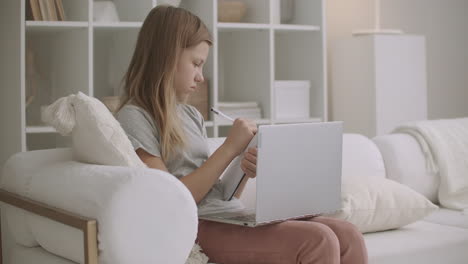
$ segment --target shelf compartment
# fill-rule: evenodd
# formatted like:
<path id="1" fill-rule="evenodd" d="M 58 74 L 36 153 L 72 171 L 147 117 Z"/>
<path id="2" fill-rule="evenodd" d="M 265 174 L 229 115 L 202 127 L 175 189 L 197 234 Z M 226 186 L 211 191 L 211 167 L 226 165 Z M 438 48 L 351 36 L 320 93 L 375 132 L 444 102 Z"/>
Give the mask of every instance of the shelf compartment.
<path id="1" fill-rule="evenodd" d="M 305 25 L 322 27 L 323 23 L 323 14 L 325 14 L 322 4 L 322 0 L 285 0 L 291 2 L 290 7 L 292 8 L 281 10 L 281 7 L 278 7 L 280 13 L 283 12 L 283 21 L 279 24 L 288 25 Z M 274 2 L 286 1 L 284 0 L 275 0 Z M 282 7 L 288 6 L 287 4 Z"/>
<path id="2" fill-rule="evenodd" d="M 221 118 L 217 118 L 216 121 L 216 125 L 222 127 L 228 126 L 230 127 L 232 126 L 232 122 L 225 120 Z M 263 119 L 258 119 L 252 120 L 258 125 L 262 125 L 271 124 L 273 120 L 269 119 L 261 118 Z"/>
<path id="3" fill-rule="evenodd" d="M 321 30 L 320 26 L 308 25 L 291 25 L 281 24 L 277 24 L 272 27 L 276 32 L 280 32 L 297 31 L 319 31 Z"/>
<path id="4" fill-rule="evenodd" d="M 26 21 L 26 30 L 28 33 L 31 32 L 46 33 L 50 32 L 55 33 L 59 33 L 77 29 L 78 30 L 86 29 L 90 26 L 88 22 L 73 21 Z"/>
<path id="5" fill-rule="evenodd" d="M 140 29 L 142 25 L 142 22 L 94 22 L 93 25 L 95 31 L 117 31 L 123 29 L 130 29 L 134 28 L 136 29 Z"/>
<path id="6" fill-rule="evenodd" d="M 26 133 L 30 134 L 39 133 L 57 133 L 57 130 L 56 132 L 55 128 L 48 126 L 30 126 L 26 127 Z"/>
<path id="7" fill-rule="evenodd" d="M 116 96 L 121 95 L 121 90 L 122 80 L 127 70 L 134 51 L 137 38 L 139 32 L 139 28 L 120 28 L 117 30 L 98 30 L 94 31 L 94 71 L 93 96 L 99 99 L 109 96 Z"/>
<path id="8" fill-rule="evenodd" d="M 269 4 L 270 0 L 238 0 L 246 4 L 246 11 L 244 17 L 238 22 L 243 23 L 265 23 L 265 24 L 269 23 L 270 12 L 269 11 Z M 220 6 L 218 0 L 218 9 L 216 13 L 217 15 L 219 12 Z M 216 20 L 218 21 L 217 17 Z"/>
<path id="9" fill-rule="evenodd" d="M 217 121 L 218 131 L 218 137 L 227 137 L 228 133 L 232 126 L 232 123 L 225 122 L 223 123 L 218 123 Z M 268 125 L 272 123 L 270 119 L 258 119 L 260 120 L 255 120 L 256 124 L 259 125 Z"/>
<path id="10" fill-rule="evenodd" d="M 308 118 L 300 118 L 294 119 L 296 118 L 284 119 L 275 119 L 274 118 L 273 123 L 278 124 L 282 124 L 301 123 L 309 123 L 318 122 L 322 122 L 322 118 L 320 117 L 312 117 Z"/>
<path id="11" fill-rule="evenodd" d="M 57 100 L 58 98 L 74 94 L 80 91 L 86 94 L 89 92 L 89 70 L 88 29 L 75 29 L 77 30 L 41 33 L 35 32 L 26 32 L 25 70 L 26 110 L 26 126 L 43 126 L 41 119 L 41 109 Z"/>
<path id="12" fill-rule="evenodd" d="M 271 28 L 270 24 L 250 23 L 219 23 L 217 24 L 218 28 L 218 31 L 223 32 L 229 32 L 245 30 L 267 30 Z"/>
<path id="13" fill-rule="evenodd" d="M 325 69 L 323 68 L 324 62 L 324 48 L 321 34 L 304 34 L 299 31 L 280 31 L 274 33 L 275 45 L 275 80 L 310 80 L 309 105 L 310 117 L 323 117 L 325 109 L 324 102 L 325 94 Z"/>
<path id="14" fill-rule="evenodd" d="M 219 46 L 218 44 L 218 102 L 249 102 L 254 101 L 258 102 L 262 112 L 262 118 L 271 118 L 270 108 L 271 104 L 270 97 L 271 78 L 270 67 L 271 63 L 270 58 L 270 31 L 236 31 L 234 32 L 220 32 L 218 35 Z"/>
<path id="15" fill-rule="evenodd" d="M 143 22 L 149 12 L 153 7 L 153 1 L 149 0 L 139 1 L 117 0 L 112 1 L 115 7 L 119 21 L 128 22 Z M 99 15 L 95 13 L 97 10 L 93 10 L 95 17 Z M 98 0 L 94 0 L 94 2 L 103 2 Z M 94 22 L 97 20 L 93 18 Z"/>
<path id="16" fill-rule="evenodd" d="M 89 5 L 88 7 L 89 1 L 87 1 L 79 0 L 81 1 L 73 0 L 62 0 L 64 9 L 65 17 L 65 21 L 89 21 Z"/>
<path id="17" fill-rule="evenodd" d="M 64 14 L 65 16 L 65 20 L 60 20 L 61 22 L 66 21 L 89 21 L 88 10 L 88 5 L 89 1 L 85 1 L 81 0 L 80 1 L 74 0 L 62 0 Z M 35 21 L 39 21 L 50 22 L 59 20 L 59 12 L 56 6 L 54 6 L 56 18 L 52 19 L 52 18 L 43 19 L 43 12 L 41 12 L 42 20 L 35 20 Z M 27 20 L 34 21 L 34 18 L 32 16 L 28 16 L 28 11 L 26 14 Z M 44 11 L 48 9 L 45 8 L 38 2 L 40 10 Z M 24 0 L 27 6 L 26 10 L 29 8 L 30 2 L 29 0 Z M 51 1 L 54 2 L 56 1 Z"/>
<path id="18" fill-rule="evenodd" d="M 43 149 L 62 148 L 71 146 L 71 137 L 64 137 L 59 134 L 55 133 L 34 133 L 32 134 L 27 134 L 26 139 L 27 151 L 38 150 Z"/>

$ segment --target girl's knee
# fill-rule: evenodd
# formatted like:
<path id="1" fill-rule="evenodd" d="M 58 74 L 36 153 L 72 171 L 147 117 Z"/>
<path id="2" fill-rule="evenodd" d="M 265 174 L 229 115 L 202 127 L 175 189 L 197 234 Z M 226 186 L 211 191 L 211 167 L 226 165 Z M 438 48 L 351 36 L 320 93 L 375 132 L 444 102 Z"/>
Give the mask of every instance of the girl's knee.
<path id="1" fill-rule="evenodd" d="M 299 232 L 295 234 L 293 238 L 295 242 L 288 246 L 293 258 L 300 261 L 300 263 L 339 263 L 340 247 L 338 238 L 332 229 L 331 229 L 325 225 L 316 223 L 308 223 L 309 225 Z"/>
<path id="2" fill-rule="evenodd" d="M 321 219 L 317 219 L 317 221 L 326 225 L 331 228 L 336 235 L 337 235 L 340 241 L 361 240 L 363 239 L 362 234 L 357 227 L 353 224 L 344 220 L 331 218 L 323 218 Z"/>
<path id="3" fill-rule="evenodd" d="M 342 221 L 337 229 L 335 230 L 334 231 L 340 240 L 340 241 L 352 243 L 356 241 L 360 241 L 364 239 L 363 238 L 361 231 L 353 224 L 346 221 Z"/>

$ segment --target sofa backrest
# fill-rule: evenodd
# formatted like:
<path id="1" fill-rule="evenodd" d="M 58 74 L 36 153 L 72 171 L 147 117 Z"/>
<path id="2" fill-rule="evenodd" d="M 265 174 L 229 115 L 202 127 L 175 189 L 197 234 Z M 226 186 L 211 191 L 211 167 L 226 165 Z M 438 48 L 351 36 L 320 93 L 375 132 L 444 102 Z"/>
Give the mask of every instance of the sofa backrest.
<path id="1" fill-rule="evenodd" d="M 372 139 L 379 149 L 382 154 L 384 161 L 388 178 L 408 186 L 414 190 L 420 193 L 434 203 L 438 203 L 438 196 L 439 178 L 438 174 L 430 172 L 426 165 L 426 160 L 419 144 L 414 137 L 408 134 L 400 134 L 396 133 L 376 137 Z"/>

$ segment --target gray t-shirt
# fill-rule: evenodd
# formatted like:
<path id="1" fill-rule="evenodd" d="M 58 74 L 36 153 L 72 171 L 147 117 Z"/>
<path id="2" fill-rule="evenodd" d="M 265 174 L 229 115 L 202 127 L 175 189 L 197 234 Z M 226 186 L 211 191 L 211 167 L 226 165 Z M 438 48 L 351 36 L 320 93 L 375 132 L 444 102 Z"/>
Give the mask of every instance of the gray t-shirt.
<path id="1" fill-rule="evenodd" d="M 177 110 L 182 122 L 187 141 L 187 145 L 184 151 L 178 151 L 171 160 L 165 161 L 165 164 L 170 173 L 180 179 L 193 171 L 202 165 L 208 159 L 209 153 L 206 130 L 203 117 L 194 106 L 179 104 Z M 160 133 L 150 115 L 143 109 L 137 106 L 129 104 L 123 107 L 116 115 L 117 119 L 126 133 L 136 151 L 140 147 L 153 156 L 161 157 L 160 138 Z M 244 207 L 237 198 L 230 201 L 222 201 L 222 188 L 219 180 L 198 205 L 199 213 L 211 213 L 228 210 L 238 210 Z"/>
<path id="2" fill-rule="evenodd" d="M 207 141 L 207 136 L 203 118 L 197 109 L 192 106 L 184 104 L 177 104 L 177 110 L 180 118 L 183 124 L 184 131 L 186 138 L 186 147 L 184 151 L 176 150 L 176 154 L 170 160 L 164 161 L 170 173 L 180 179 L 202 165 L 208 157 L 209 153 Z M 162 157 L 161 152 L 161 147 L 160 132 L 150 115 L 143 109 L 137 106 L 129 104 L 124 106 L 116 115 L 117 119 L 126 133 L 132 144 L 135 150 L 141 148 L 150 154 L 157 157 Z"/>

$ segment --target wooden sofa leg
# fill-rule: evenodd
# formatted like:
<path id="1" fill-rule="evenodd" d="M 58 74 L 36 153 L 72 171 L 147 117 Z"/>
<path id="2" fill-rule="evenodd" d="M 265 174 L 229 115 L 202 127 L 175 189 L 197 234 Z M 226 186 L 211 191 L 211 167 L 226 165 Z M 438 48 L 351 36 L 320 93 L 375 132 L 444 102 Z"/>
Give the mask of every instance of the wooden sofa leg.
<path id="1" fill-rule="evenodd" d="M 85 264 L 98 264 L 97 230 L 97 220 L 81 216 L 58 208 L 52 207 L 43 203 L 0 189 L 0 202 L 3 202 L 12 206 L 49 219 L 79 229 L 83 232 L 84 250 L 84 256 Z M 1 239 L 0 240 L 0 264 L 3 264 L 3 259 Z M 1 237 L 1 222 L 0 224 L 0 239 Z"/>

